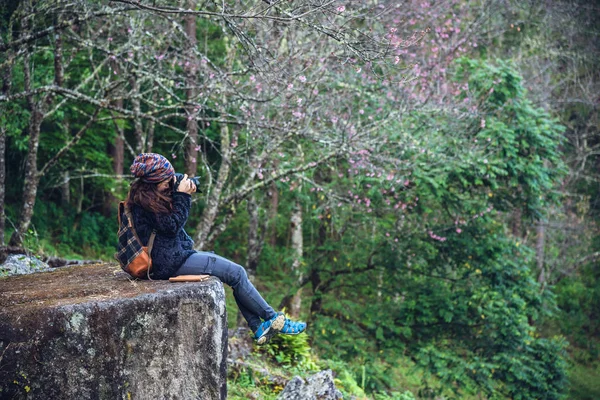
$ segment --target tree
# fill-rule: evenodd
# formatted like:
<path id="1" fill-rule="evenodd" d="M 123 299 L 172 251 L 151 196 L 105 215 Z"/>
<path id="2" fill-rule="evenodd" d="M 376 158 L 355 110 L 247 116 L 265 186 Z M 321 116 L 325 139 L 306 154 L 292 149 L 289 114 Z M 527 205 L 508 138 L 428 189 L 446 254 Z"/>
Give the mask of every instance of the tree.
<path id="1" fill-rule="evenodd" d="M 518 73 L 508 64 L 461 59 L 457 64 L 457 75 L 464 88 L 458 99 L 468 98 L 458 120 L 455 116 L 413 112 L 386 133 L 389 140 L 371 153 L 359 153 L 335 169 L 319 168 L 314 203 L 319 205 L 313 212 L 306 232 L 319 238 L 306 263 L 314 295 L 311 308 L 317 341 L 345 359 L 358 359 L 368 364 L 370 354 L 379 353 L 390 365 L 400 352 L 409 355 L 417 365 L 440 379 L 439 394 L 451 386 L 457 393 L 480 392 L 523 398 L 559 398 L 565 387 L 564 340 L 538 338 L 532 324 L 551 309 L 552 299 L 544 295 L 531 273 L 534 253 L 509 234 L 509 221 L 503 217 L 519 207 L 524 218 L 539 219 L 543 209 L 558 201 L 551 191 L 565 172 L 556 145 L 561 142 L 562 127 L 545 112 L 534 108 L 526 96 Z M 381 390 L 392 384 L 372 369 L 371 388 Z M 420 126 L 411 133 L 406 127 Z"/>

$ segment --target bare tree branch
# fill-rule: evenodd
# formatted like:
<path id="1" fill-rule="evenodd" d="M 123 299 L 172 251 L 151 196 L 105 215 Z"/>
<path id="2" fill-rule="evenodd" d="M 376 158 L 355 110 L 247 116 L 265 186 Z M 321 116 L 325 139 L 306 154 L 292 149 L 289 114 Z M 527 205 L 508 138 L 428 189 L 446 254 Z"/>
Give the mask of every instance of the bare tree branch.
<path id="1" fill-rule="evenodd" d="M 43 176 L 51 167 L 55 165 L 58 160 L 71 148 L 78 142 L 86 131 L 92 124 L 95 120 L 100 110 L 96 109 L 93 115 L 89 119 L 88 121 L 66 145 L 62 148 L 44 165 L 42 169 L 38 171 L 38 178 Z"/>

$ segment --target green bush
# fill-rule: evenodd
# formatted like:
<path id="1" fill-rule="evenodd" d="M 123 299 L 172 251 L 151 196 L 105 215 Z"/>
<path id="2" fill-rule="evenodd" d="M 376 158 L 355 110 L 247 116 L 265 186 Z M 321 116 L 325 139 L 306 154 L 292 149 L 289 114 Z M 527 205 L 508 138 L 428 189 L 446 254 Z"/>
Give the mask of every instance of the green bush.
<path id="1" fill-rule="evenodd" d="M 261 349 L 265 352 L 275 361 L 280 365 L 288 367 L 295 367 L 303 371 L 317 371 L 318 367 L 312 354 L 312 350 L 308 342 L 309 336 L 305 333 L 297 335 L 275 335 L 268 345 Z"/>

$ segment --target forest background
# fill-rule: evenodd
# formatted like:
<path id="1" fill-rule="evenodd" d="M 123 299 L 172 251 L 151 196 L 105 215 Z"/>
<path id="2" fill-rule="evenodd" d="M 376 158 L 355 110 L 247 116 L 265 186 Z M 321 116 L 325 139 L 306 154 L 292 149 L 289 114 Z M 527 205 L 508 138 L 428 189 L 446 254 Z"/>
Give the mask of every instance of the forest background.
<path id="1" fill-rule="evenodd" d="M 345 394 L 373 398 L 600 399 L 599 348 L 600 299 L 599 102 L 599 4 L 590 1 L 432 0 L 307 1 L 95 0 L 3 0 L 0 4 L 0 243 L 3 254 L 21 246 L 39 256 L 113 260 L 116 238 L 116 204 L 125 197 L 131 179 L 127 168 L 138 152 L 157 152 L 168 156 L 178 170 L 202 179 L 187 227 L 198 249 L 213 250 L 244 265 L 270 302 L 309 322 L 309 337 L 276 344 L 267 351 L 277 364 L 297 372 L 332 367 Z M 259 382 L 248 373 L 237 371 L 230 385 L 256 389 Z M 240 324 L 231 305 L 230 326 Z M 265 387 L 263 397 L 282 388 Z"/>

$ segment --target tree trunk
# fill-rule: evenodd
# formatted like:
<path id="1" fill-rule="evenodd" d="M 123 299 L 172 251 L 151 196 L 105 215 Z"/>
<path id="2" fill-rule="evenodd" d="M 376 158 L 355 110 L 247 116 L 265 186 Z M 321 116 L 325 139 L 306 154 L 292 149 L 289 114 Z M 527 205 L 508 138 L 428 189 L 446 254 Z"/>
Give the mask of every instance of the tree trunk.
<path id="1" fill-rule="evenodd" d="M 312 286 L 313 293 L 311 303 L 310 309 L 309 320 L 314 319 L 314 316 L 320 313 L 322 309 L 322 297 L 323 295 L 321 285 L 321 279 L 319 269 L 313 266 L 310 270 L 310 279 Z M 317 239 L 317 246 L 319 247 L 324 245 L 326 240 L 327 232 L 327 220 L 321 220 L 319 227 Z"/>
<path id="2" fill-rule="evenodd" d="M 83 201 L 85 196 L 84 187 L 84 178 L 80 176 L 80 186 L 79 195 L 77 201 L 77 205 L 76 210 L 77 214 L 81 214 L 82 210 Z"/>
<path id="3" fill-rule="evenodd" d="M 114 143 L 108 145 L 108 153 L 112 159 L 113 172 L 116 176 L 120 176 L 123 174 L 124 164 L 124 134 L 122 129 L 115 119 L 114 124 L 116 132 Z M 108 216 L 112 215 L 113 209 L 120 200 L 115 195 L 110 189 L 106 194 L 106 199 L 103 205 L 103 215 Z M 123 99 L 117 99 L 114 103 L 116 107 L 123 108 Z M 112 68 L 117 68 L 118 66 L 115 62 Z M 117 183 L 121 179 L 117 178 Z"/>
<path id="4" fill-rule="evenodd" d="M 212 228 L 219 210 L 222 191 L 229 176 L 230 168 L 230 148 L 229 125 L 223 124 L 220 131 L 221 133 L 221 154 L 222 158 L 216 182 L 211 191 L 208 195 L 206 200 L 206 204 L 199 223 L 196 228 L 196 234 L 194 239 L 196 250 L 202 250 L 207 243 L 207 239 Z"/>
<path id="5" fill-rule="evenodd" d="M 115 116 L 113 116 L 113 121 L 116 132 L 114 143 L 109 145 L 108 151 L 113 161 L 113 171 L 115 175 L 122 175 L 124 166 L 124 152 L 125 148 L 124 137 L 124 130 L 119 124 Z M 111 68 L 115 71 L 117 76 L 122 75 L 118 64 L 114 59 L 111 63 Z M 123 98 L 118 98 L 113 101 L 114 105 L 120 109 L 123 109 Z"/>
<path id="6" fill-rule="evenodd" d="M 269 223 L 269 241 L 272 247 L 276 246 L 277 242 L 277 221 L 279 198 L 279 194 L 276 183 L 275 181 L 271 183 L 269 191 L 270 198 Z M 279 163 L 277 159 L 273 164 L 273 170 L 278 171 Z"/>
<path id="7" fill-rule="evenodd" d="M 122 129 L 116 124 L 117 129 L 117 133 L 115 137 L 114 145 L 110 149 L 110 154 L 112 158 L 113 162 L 113 171 L 115 175 L 122 175 L 124 167 L 124 142 L 123 138 Z M 123 99 L 119 99 L 115 101 L 115 105 L 120 108 L 123 108 Z"/>
<path id="8" fill-rule="evenodd" d="M 116 186 L 120 186 L 119 183 L 121 180 L 120 176 L 124 174 L 124 135 L 118 130 L 113 144 L 109 145 L 109 154 L 111 155 L 113 167 L 113 171 L 117 178 Z M 103 215 L 109 217 L 113 215 L 113 211 L 117 206 L 120 199 L 116 197 L 114 192 L 108 189 L 103 208 Z M 121 98 L 116 102 L 118 107 L 122 107 L 123 100 Z"/>
<path id="9" fill-rule="evenodd" d="M 132 100 L 133 110 L 135 115 L 134 120 L 134 134 L 136 142 L 135 146 L 135 150 L 138 154 L 143 152 L 144 148 L 144 139 L 142 123 L 140 116 L 141 112 L 141 106 L 139 98 L 139 92 L 140 90 L 139 83 L 136 77 L 131 77 L 130 82 L 132 89 Z"/>
<path id="10" fill-rule="evenodd" d="M 37 188 L 39 182 L 39 178 L 37 172 L 37 155 L 39 144 L 40 125 L 42 119 L 42 115 L 36 107 L 32 112 L 29 125 L 30 131 L 30 135 L 28 153 L 26 161 L 24 182 L 27 182 L 23 188 L 21 213 L 15 230 L 12 235 L 9 244 L 11 246 L 20 246 L 23 242 L 23 235 L 26 233 L 31 221 L 36 200 Z"/>
<path id="11" fill-rule="evenodd" d="M 186 108 L 188 117 L 186 126 L 188 135 L 185 156 L 185 173 L 191 177 L 197 175 L 197 155 L 198 151 L 196 149 L 198 145 L 198 123 L 196 117 L 197 111 L 192 103 L 195 101 L 196 93 L 198 61 L 196 55 L 197 40 L 196 33 L 196 17 L 192 15 L 185 16 L 185 30 L 187 38 L 187 52 L 185 72 L 186 78 L 186 98 L 188 105 Z M 196 0 L 188 0 L 187 7 L 192 10 L 196 8 Z"/>
<path id="12" fill-rule="evenodd" d="M 115 138 L 114 148 L 112 153 L 113 159 L 113 170 L 116 175 L 123 175 L 124 171 L 124 142 L 123 138 L 118 134 Z"/>
<path id="13" fill-rule="evenodd" d="M 55 84 L 62 88 L 64 79 L 64 72 L 62 56 L 63 55 L 62 42 L 62 34 L 58 32 L 55 36 L 54 61 Z"/>
<path id="14" fill-rule="evenodd" d="M 149 123 L 146 140 L 146 150 L 149 154 L 153 151 L 153 147 L 155 128 L 155 121 L 151 120 Z M 156 91 L 152 94 L 152 98 L 153 102 L 156 102 L 157 96 Z"/>
<path id="15" fill-rule="evenodd" d="M 546 274 L 544 262 L 545 254 L 545 227 L 541 220 L 539 221 L 536 228 L 537 233 L 536 244 L 536 260 L 539 274 L 538 277 L 538 281 L 541 285 L 545 285 L 547 277 Z"/>
<path id="16" fill-rule="evenodd" d="M 195 246 L 195 250 L 203 250 L 208 243 L 208 239 L 215 222 L 221 203 L 221 196 L 229 176 L 231 165 L 231 155 L 232 151 L 230 137 L 229 126 L 224 122 L 220 129 L 220 143 L 221 161 L 216 181 L 214 185 L 206 197 L 206 205 L 204 209 L 200 220 L 196 227 L 196 234 L 194 238 Z M 235 47 L 231 47 L 226 44 L 226 57 L 229 63 L 233 62 L 233 58 L 235 54 Z M 227 102 L 224 94 L 222 99 L 223 105 Z M 213 235 L 212 239 L 213 241 L 217 238 Z M 232 211 L 229 215 L 233 215 Z M 223 225 L 220 229 L 224 229 Z"/>
<path id="17" fill-rule="evenodd" d="M 115 114 L 113 117 L 113 123 L 116 132 L 114 142 L 108 144 L 107 151 L 112 160 L 113 172 L 116 176 L 120 176 L 123 174 L 124 162 L 124 152 L 125 148 L 123 128 L 119 124 Z M 110 217 L 120 200 L 115 195 L 114 190 L 108 190 L 105 195 L 105 200 L 102 207 L 102 212 L 104 216 Z M 110 63 L 113 71 L 115 71 L 117 76 L 122 75 L 117 61 L 113 60 Z M 113 101 L 114 105 L 120 109 L 123 108 L 123 98 L 119 98 Z M 120 181 L 119 177 L 116 182 Z"/>
<path id="18" fill-rule="evenodd" d="M 28 183 L 23 185 L 22 204 L 21 214 L 17 223 L 16 228 L 11 237 L 9 244 L 11 246 L 18 246 L 22 245 L 24 237 L 22 236 L 26 233 L 31 221 L 35 204 L 39 177 L 37 167 L 37 156 L 39 144 L 40 127 L 43 119 L 43 114 L 35 100 L 34 95 L 28 95 L 27 100 L 31 114 L 29 122 L 29 144 L 25 167 L 25 177 L 24 182 Z M 29 51 L 24 56 L 24 85 L 26 91 L 31 91 L 32 88 Z"/>
<path id="19" fill-rule="evenodd" d="M 70 176 L 69 171 L 65 171 L 62 175 L 63 176 L 63 180 L 61 186 L 61 201 L 62 207 L 67 210 L 70 206 L 70 183 L 69 185 Z"/>
<path id="20" fill-rule="evenodd" d="M 4 126 L 0 126 L 0 246 L 4 246 L 5 242 L 5 178 L 6 172 L 5 167 L 6 161 L 5 163 L 6 131 Z"/>
<path id="21" fill-rule="evenodd" d="M 4 125 L 0 125 L 0 246 L 5 245 L 5 197 L 6 157 L 6 135 L 7 133 Z M 5 95 L 9 95 L 12 81 L 12 63 L 14 59 L 13 52 L 12 50 L 8 50 L 6 54 L 6 63 L 4 68 L 0 72 L 1 85 L 0 88 L 0 94 Z M 9 33 L 8 41 L 11 41 L 10 28 Z M 2 43 L 2 39 L 0 35 L 0 44 Z"/>
<path id="22" fill-rule="evenodd" d="M 291 240 L 294 253 L 294 260 L 292 264 L 292 274 L 298 282 L 301 282 L 303 278 L 302 268 L 303 250 L 303 243 L 302 224 L 303 218 L 302 207 L 299 201 L 297 199 L 291 218 L 291 222 L 292 236 Z M 294 295 L 291 302 L 289 312 L 292 317 L 297 318 L 300 312 L 302 301 L 302 288 L 299 288 L 297 292 Z"/>
<path id="23" fill-rule="evenodd" d="M 246 269 L 251 282 L 256 274 L 258 262 L 262 249 L 262 245 L 263 245 L 259 231 L 260 230 L 258 205 L 257 204 L 254 192 L 248 199 L 247 204 L 247 210 L 249 215 L 248 244 Z"/>
<path id="24" fill-rule="evenodd" d="M 516 237 L 521 238 L 522 236 L 521 228 L 522 218 L 522 212 L 521 208 L 517 208 L 513 210 L 512 216 L 511 227 L 512 235 Z"/>
<path id="25" fill-rule="evenodd" d="M 247 200 L 247 209 L 249 216 L 248 239 L 246 269 L 250 282 L 254 283 L 258 262 L 263 246 L 263 238 L 260 233 L 259 210 L 254 192 Z M 244 326 L 245 320 L 242 314 L 238 310 L 237 321 L 237 326 Z"/>
<path id="26" fill-rule="evenodd" d="M 315 316 L 321 313 L 322 307 L 322 295 L 319 288 L 321 281 L 319 272 L 317 268 L 312 268 L 310 274 L 310 279 L 312 286 L 313 290 L 313 294 L 310 307 L 309 321 L 313 320 Z"/>

